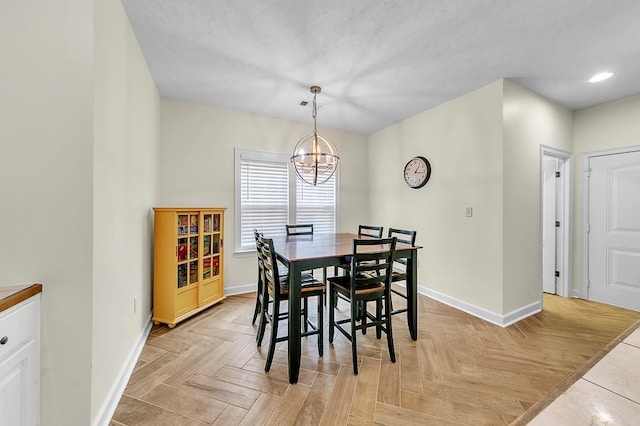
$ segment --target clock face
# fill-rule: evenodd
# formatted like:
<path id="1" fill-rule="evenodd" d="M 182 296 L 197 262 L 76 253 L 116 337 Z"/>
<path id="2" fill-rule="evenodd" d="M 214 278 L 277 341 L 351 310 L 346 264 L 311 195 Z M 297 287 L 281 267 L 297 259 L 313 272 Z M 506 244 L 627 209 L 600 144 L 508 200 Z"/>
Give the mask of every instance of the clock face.
<path id="1" fill-rule="evenodd" d="M 404 171 L 404 178 L 409 187 L 414 188 L 420 188 L 426 184 L 430 177 L 431 173 L 431 166 L 428 160 L 424 157 L 420 156 L 416 156 L 409 161 L 405 166 Z"/>

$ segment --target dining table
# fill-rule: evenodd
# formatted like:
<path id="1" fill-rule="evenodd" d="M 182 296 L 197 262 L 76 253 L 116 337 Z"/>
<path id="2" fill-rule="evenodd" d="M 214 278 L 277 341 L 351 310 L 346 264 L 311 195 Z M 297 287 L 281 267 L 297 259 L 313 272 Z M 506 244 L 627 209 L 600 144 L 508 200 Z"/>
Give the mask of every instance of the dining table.
<path id="1" fill-rule="evenodd" d="M 346 257 L 353 254 L 353 239 L 370 238 L 352 233 L 321 233 L 312 235 L 278 236 L 273 238 L 274 247 L 277 259 L 289 269 L 288 314 L 288 365 L 289 383 L 297 383 L 299 374 L 301 355 L 301 286 L 302 272 L 317 269 L 343 264 Z M 407 275 L 406 283 L 407 301 L 407 323 L 410 336 L 413 340 L 417 340 L 417 250 L 423 247 L 397 242 L 394 254 L 395 259 L 403 258 L 407 259 L 406 271 Z M 368 246 L 369 251 L 381 250 L 383 246 Z"/>

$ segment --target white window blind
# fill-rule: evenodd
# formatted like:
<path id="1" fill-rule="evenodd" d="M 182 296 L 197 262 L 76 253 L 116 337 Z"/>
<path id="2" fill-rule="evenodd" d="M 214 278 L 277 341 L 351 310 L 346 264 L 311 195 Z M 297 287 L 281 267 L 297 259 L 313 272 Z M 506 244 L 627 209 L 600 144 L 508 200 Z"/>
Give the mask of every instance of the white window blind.
<path id="1" fill-rule="evenodd" d="M 297 183 L 296 198 L 296 223 L 301 224 L 314 224 L 314 233 L 331 233 L 335 232 L 336 200 L 336 178 L 335 173 L 328 181 L 320 185 L 314 186 L 305 184 L 298 179 Z"/>
<path id="2" fill-rule="evenodd" d="M 288 221 L 288 195 L 289 191 L 288 182 L 288 163 L 247 159 L 243 159 L 240 164 L 241 182 L 240 192 L 241 208 L 241 248 L 255 248 L 255 239 L 253 230 L 257 229 L 267 235 L 285 234 L 285 225 Z"/>
<path id="3" fill-rule="evenodd" d="M 290 165 L 288 154 L 264 152 L 236 149 L 236 251 L 247 251 L 255 249 L 254 228 L 268 236 L 272 237 L 286 234 L 285 225 L 296 223 L 302 224 L 310 223 L 314 224 L 314 233 L 335 232 L 336 226 L 337 197 L 336 195 L 337 179 L 335 175 L 326 183 L 314 187 L 299 180 Z"/>

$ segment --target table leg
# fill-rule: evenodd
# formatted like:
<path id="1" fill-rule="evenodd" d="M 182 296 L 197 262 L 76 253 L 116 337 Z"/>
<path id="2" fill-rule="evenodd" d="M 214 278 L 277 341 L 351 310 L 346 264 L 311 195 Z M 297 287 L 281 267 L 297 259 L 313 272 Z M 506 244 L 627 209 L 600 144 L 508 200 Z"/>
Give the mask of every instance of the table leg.
<path id="1" fill-rule="evenodd" d="M 301 274 L 295 263 L 289 263 L 289 289 L 288 312 L 288 358 L 289 380 L 291 384 L 297 383 L 298 379 L 300 365 L 301 345 Z"/>
<path id="2" fill-rule="evenodd" d="M 407 270 L 407 279 L 406 283 L 407 287 L 407 294 L 408 298 L 407 303 L 407 318 L 410 335 L 413 340 L 417 340 L 417 264 L 417 251 L 412 249 L 411 255 L 408 259 Z"/>

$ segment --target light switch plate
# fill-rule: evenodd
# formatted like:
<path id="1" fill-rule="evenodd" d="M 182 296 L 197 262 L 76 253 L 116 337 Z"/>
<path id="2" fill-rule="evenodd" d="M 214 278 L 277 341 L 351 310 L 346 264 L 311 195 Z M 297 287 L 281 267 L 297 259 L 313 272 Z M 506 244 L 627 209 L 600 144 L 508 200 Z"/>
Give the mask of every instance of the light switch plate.
<path id="1" fill-rule="evenodd" d="M 466 217 L 472 217 L 473 215 L 472 207 L 467 207 L 466 210 Z"/>

